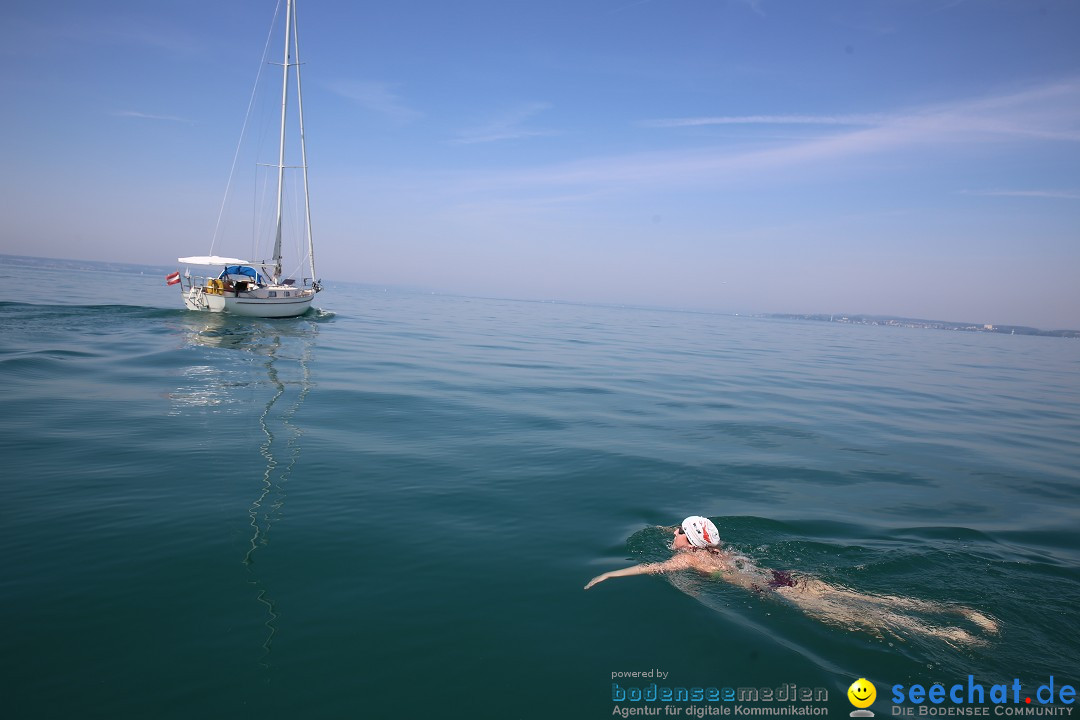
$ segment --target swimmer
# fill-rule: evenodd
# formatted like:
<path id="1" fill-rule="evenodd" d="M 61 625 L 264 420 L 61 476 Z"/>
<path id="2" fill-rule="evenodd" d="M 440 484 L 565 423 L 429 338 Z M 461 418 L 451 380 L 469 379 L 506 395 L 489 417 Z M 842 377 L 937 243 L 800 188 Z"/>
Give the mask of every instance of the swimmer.
<path id="1" fill-rule="evenodd" d="M 689 570 L 726 581 L 761 594 L 782 598 L 819 620 L 853 629 L 860 629 L 879 634 L 884 630 L 904 629 L 924 635 L 940 638 L 951 644 L 974 645 L 985 641 L 966 630 L 952 626 L 937 626 L 910 613 L 960 615 L 987 634 L 998 633 L 998 624 L 992 618 L 969 608 L 898 597 L 865 594 L 834 586 L 811 576 L 799 573 L 758 568 L 745 558 L 723 548 L 717 528 L 710 519 L 692 515 L 675 528 L 665 528 L 673 532 L 671 548 L 676 553 L 664 562 L 643 564 L 604 573 L 595 577 L 584 587 L 585 591 L 608 579 L 646 574 L 660 574 Z"/>

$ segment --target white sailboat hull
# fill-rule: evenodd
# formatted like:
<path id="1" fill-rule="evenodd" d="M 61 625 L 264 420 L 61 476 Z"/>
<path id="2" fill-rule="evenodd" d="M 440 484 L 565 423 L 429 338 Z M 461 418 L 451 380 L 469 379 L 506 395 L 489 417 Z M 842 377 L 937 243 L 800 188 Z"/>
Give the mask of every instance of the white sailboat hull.
<path id="1" fill-rule="evenodd" d="M 308 288 L 303 290 L 283 287 L 267 289 L 262 287 L 258 292 L 214 294 L 208 292 L 202 287 L 197 286 L 185 291 L 184 298 L 185 306 L 190 310 L 206 312 L 225 313 L 238 316 L 264 318 L 279 318 L 300 316 L 309 309 L 316 293 Z"/>

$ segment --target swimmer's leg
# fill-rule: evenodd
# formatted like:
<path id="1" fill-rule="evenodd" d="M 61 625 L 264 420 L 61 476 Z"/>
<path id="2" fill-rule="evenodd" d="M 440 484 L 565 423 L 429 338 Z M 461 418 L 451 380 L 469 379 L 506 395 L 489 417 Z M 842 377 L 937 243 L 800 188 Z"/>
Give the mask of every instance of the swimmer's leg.
<path id="1" fill-rule="evenodd" d="M 824 598 L 828 597 L 840 602 L 875 605 L 884 609 L 903 610 L 932 614 L 950 614 L 959 615 L 976 625 L 983 631 L 990 634 L 999 633 L 999 623 L 992 617 L 970 608 L 960 605 L 940 603 L 889 595 L 869 595 L 830 585 L 820 580 L 803 575 L 798 581 L 797 588 L 790 592 L 785 588 L 778 588 L 785 596 L 794 599 L 795 592 L 805 596 Z"/>
<path id="2" fill-rule="evenodd" d="M 985 644 L 985 640 L 976 637 L 961 628 L 951 626 L 937 627 L 910 616 L 887 612 L 883 616 L 886 625 L 891 627 L 904 629 L 927 636 L 941 639 L 952 645 L 974 645 Z"/>
<path id="3" fill-rule="evenodd" d="M 979 626 L 985 632 L 996 635 L 999 631 L 999 624 L 996 620 L 989 616 L 972 609 L 964 607 L 959 607 L 958 610 L 965 618 Z"/>
<path id="4" fill-rule="evenodd" d="M 883 596 L 863 595 L 856 593 L 850 593 L 854 595 L 859 595 L 861 600 L 886 607 L 908 610 L 932 614 L 952 614 L 961 616 L 978 626 L 985 632 L 995 634 L 999 632 L 999 625 L 996 620 L 978 611 L 959 605 L 940 603 L 888 595 Z"/>
<path id="5" fill-rule="evenodd" d="M 997 623 L 989 617 L 968 608 L 892 596 L 874 596 L 836 587 L 815 578 L 802 576 L 794 587 L 778 587 L 776 592 L 810 615 L 822 621 L 854 629 L 862 629 L 878 633 L 885 629 L 895 628 L 942 639 L 956 645 L 969 645 L 983 642 L 965 630 L 951 626 L 939 627 L 900 611 L 921 612 L 931 614 L 960 614 L 988 633 L 997 632 Z"/>

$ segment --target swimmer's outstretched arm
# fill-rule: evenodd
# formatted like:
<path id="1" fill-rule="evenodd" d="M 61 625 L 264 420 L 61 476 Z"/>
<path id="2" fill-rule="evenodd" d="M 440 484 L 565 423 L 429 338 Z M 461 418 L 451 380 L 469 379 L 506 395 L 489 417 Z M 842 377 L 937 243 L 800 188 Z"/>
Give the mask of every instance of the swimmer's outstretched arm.
<path id="1" fill-rule="evenodd" d="M 661 574 L 669 571 L 689 569 L 695 567 L 694 562 L 695 558 L 691 557 L 686 553 L 678 553 L 662 563 L 647 563 L 605 573 L 593 578 L 583 589 L 587 590 L 598 583 L 611 578 L 645 574 Z"/>
<path id="2" fill-rule="evenodd" d="M 667 562 L 663 563 L 658 563 L 642 564 L 618 570 L 606 572 L 591 579 L 583 588 L 587 590 L 599 583 L 611 578 L 622 577 L 645 574 L 656 574 L 664 572 Z"/>

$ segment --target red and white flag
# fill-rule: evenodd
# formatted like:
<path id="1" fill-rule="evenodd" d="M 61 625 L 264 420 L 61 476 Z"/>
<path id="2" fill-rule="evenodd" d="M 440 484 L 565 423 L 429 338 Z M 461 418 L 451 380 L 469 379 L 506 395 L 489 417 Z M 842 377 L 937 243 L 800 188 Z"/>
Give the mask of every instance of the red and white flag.
<path id="1" fill-rule="evenodd" d="M 180 273 L 178 271 L 170 274 L 166 276 L 167 285 L 171 286 L 180 283 L 181 281 Z"/>

